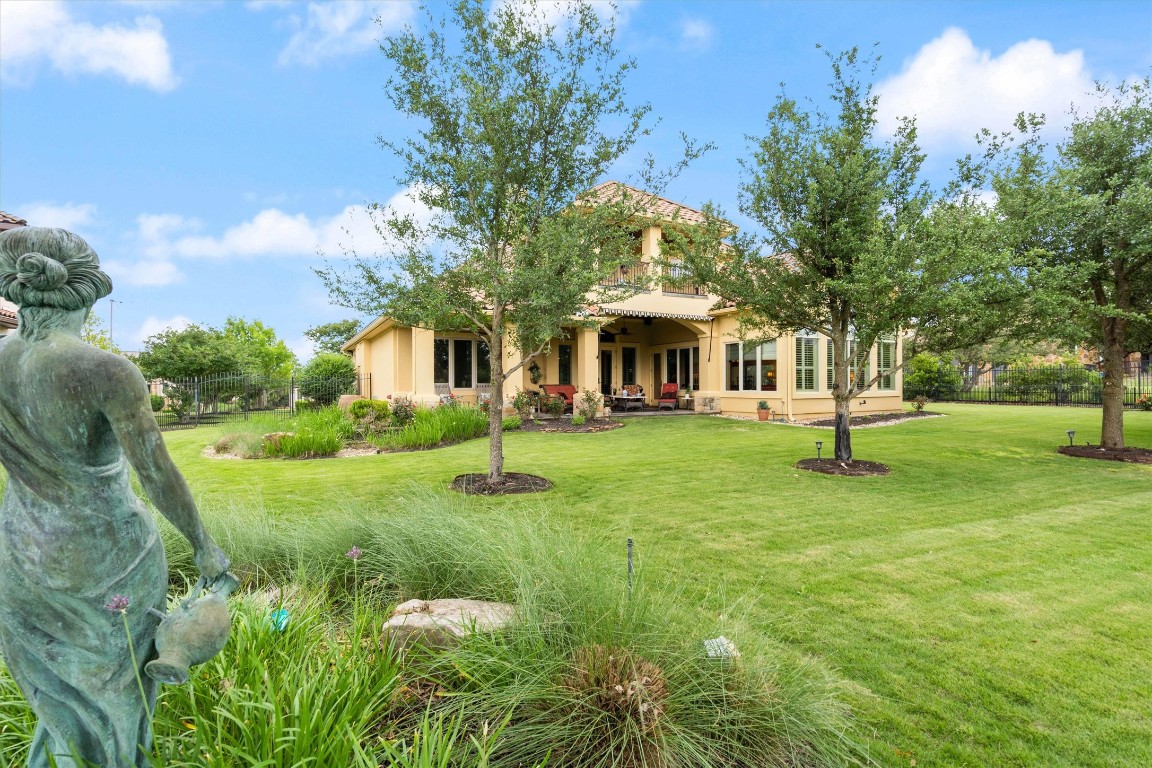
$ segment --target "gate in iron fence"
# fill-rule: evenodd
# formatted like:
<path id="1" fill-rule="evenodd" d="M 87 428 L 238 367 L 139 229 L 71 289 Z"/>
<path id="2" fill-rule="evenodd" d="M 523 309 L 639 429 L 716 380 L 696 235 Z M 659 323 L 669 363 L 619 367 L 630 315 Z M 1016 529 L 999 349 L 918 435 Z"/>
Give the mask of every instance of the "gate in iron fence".
<path id="1" fill-rule="evenodd" d="M 904 398 L 910 400 L 922 395 L 932 400 L 940 401 L 1000 404 L 1031 404 L 1077 406 L 1100 406 L 1102 401 L 1103 372 L 1081 366 L 1044 365 L 1020 365 L 979 367 L 942 364 L 934 377 L 905 377 Z M 1142 402 L 1152 401 L 1152 370 L 1132 362 L 1127 366 L 1124 384 L 1124 401 L 1127 408 L 1143 407 Z"/>
<path id="2" fill-rule="evenodd" d="M 163 408 L 155 413 L 160 430 L 193 428 L 200 425 L 261 417 L 277 419 L 290 419 L 301 409 L 320 407 L 334 403 L 344 394 L 360 394 L 371 397 L 371 374 L 328 377 L 270 377 L 238 373 L 225 373 L 184 379 L 154 380 L 150 385 L 150 393 L 163 399 Z"/>

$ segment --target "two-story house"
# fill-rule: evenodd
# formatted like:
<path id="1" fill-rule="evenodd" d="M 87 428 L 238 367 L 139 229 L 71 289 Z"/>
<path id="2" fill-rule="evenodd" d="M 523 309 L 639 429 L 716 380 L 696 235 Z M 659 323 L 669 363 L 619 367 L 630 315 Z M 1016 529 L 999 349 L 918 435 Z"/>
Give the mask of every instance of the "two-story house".
<path id="1" fill-rule="evenodd" d="M 612 397 L 627 387 L 641 387 L 647 407 L 654 409 L 666 382 L 678 384 L 677 407 L 706 412 L 753 415 L 762 399 L 783 419 L 808 418 L 834 414 L 830 340 L 822 335 L 782 333 L 772 340 L 754 346 L 739 340 L 735 308 L 716 308 L 718 299 L 701 288 L 678 280 L 660 279 L 650 288 L 620 302 L 599 305 L 594 327 L 573 326 L 564 337 L 553 340 L 549 351 L 514 372 L 504 387 L 509 400 L 518 388 L 536 390 L 543 384 L 568 384 Z M 405 394 L 418 402 L 435 403 L 449 391 L 465 403 L 485 399 L 490 390 L 488 345 L 475 336 L 401 326 L 389 317 L 380 317 L 343 345 L 344 351 L 351 354 L 361 375 L 370 373 L 372 398 Z M 702 222 L 703 213 L 672 201 L 656 197 L 649 214 L 654 223 L 639 232 L 641 259 L 636 269 L 647 273 L 657 268 L 664 227 Z M 901 407 L 902 376 L 897 370 L 854 399 L 854 413 L 898 411 Z M 900 357 L 899 339 L 879 343 L 870 353 L 869 372 L 893 368 Z M 611 279 L 637 282 L 635 275 L 623 274 Z M 532 381 L 535 366 L 538 385 Z"/>

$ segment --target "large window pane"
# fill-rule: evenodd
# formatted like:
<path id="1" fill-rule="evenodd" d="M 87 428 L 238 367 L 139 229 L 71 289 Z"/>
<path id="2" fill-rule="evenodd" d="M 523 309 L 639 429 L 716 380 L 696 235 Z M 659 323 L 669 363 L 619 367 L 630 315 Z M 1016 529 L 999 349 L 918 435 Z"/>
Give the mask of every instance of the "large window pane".
<path id="1" fill-rule="evenodd" d="M 637 360 L 636 348 L 632 347 L 622 347 L 621 352 L 621 367 L 622 385 L 635 385 L 637 382 L 636 378 Z"/>
<path id="2" fill-rule="evenodd" d="M 677 382 L 681 389 L 686 389 L 690 385 L 691 355 L 689 348 L 683 348 L 679 350 L 679 366 Z"/>
<path id="3" fill-rule="evenodd" d="M 746 391 L 754 391 L 758 389 L 758 372 L 757 347 L 745 346 L 743 350 L 742 389 Z"/>
<path id="4" fill-rule="evenodd" d="M 572 384 L 572 346 L 565 344 L 559 345 L 558 356 L 559 378 L 559 384 L 568 385 Z"/>
<path id="5" fill-rule="evenodd" d="M 760 363 L 759 386 L 760 391 L 777 391 L 776 373 L 777 359 L 776 342 L 772 341 L 759 346 Z"/>
<path id="6" fill-rule="evenodd" d="M 489 344 L 482 340 L 477 342 L 477 383 L 482 384 L 491 384 L 491 364 Z"/>
<path id="7" fill-rule="evenodd" d="M 725 347 L 726 370 L 725 383 L 725 389 L 731 391 L 738 391 L 740 388 L 740 353 L 739 344 L 733 343 L 727 343 Z"/>
<path id="8" fill-rule="evenodd" d="M 677 377 L 678 359 L 676 349 L 670 349 L 666 351 L 666 363 L 665 382 L 673 382 L 677 381 Z"/>
<path id="9" fill-rule="evenodd" d="M 459 388 L 471 388 L 473 384 L 472 369 L 473 358 L 472 353 L 474 343 L 470 340 L 458 340 L 453 340 L 453 386 Z"/>
<path id="10" fill-rule="evenodd" d="M 697 346 L 692 348 L 692 391 L 699 391 L 700 352 L 699 346 Z"/>
<path id="11" fill-rule="evenodd" d="M 449 384 L 449 340 L 445 339 L 434 339 L 434 383 Z"/>

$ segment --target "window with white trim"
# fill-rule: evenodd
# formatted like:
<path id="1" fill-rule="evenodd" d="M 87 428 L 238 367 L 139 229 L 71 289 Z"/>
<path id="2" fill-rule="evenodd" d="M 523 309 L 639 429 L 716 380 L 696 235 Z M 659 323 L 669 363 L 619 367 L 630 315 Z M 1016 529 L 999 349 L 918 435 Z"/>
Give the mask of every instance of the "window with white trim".
<path id="1" fill-rule="evenodd" d="M 857 351 L 857 340 L 849 337 L 848 342 L 849 355 L 852 361 L 849 367 L 849 386 L 856 386 L 856 367 L 862 363 L 861 380 L 866 384 L 870 379 L 870 361 L 868 351 Z M 826 353 L 826 386 L 830 391 L 834 385 L 834 362 L 835 358 L 833 341 L 828 337 Z"/>
<path id="2" fill-rule="evenodd" d="M 796 391 L 815 391 L 817 387 L 817 353 L 819 338 L 814 336 L 797 336 L 795 340 L 796 365 L 795 369 L 796 375 Z"/>
<path id="3" fill-rule="evenodd" d="M 729 391 L 777 391 L 777 341 L 773 340 L 759 345 L 745 345 L 741 343 L 730 343 L 725 345 L 725 362 L 726 368 L 725 389 Z"/>
<path id="4" fill-rule="evenodd" d="M 896 344 L 894 340 L 881 340 L 877 347 L 877 364 L 879 377 L 877 388 L 881 390 L 894 390 L 895 377 L 892 372 L 894 365 Z"/>
<path id="5" fill-rule="evenodd" d="M 487 341 L 459 338 L 436 338 L 434 342 L 434 384 L 451 384 L 453 388 L 466 389 L 474 388 L 476 383 L 485 384 L 491 383 L 491 365 L 489 347 Z"/>

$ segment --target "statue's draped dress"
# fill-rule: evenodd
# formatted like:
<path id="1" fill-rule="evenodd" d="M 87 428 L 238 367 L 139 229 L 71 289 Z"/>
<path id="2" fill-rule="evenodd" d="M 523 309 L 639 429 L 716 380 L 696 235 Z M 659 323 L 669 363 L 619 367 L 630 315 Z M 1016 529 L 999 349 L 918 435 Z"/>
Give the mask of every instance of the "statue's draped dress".
<path id="1" fill-rule="evenodd" d="M 75 766 L 72 755 L 107 768 L 148 765 L 143 749 L 151 746 L 149 715 L 156 696 L 156 683 L 143 673 L 143 665 L 154 656 L 154 637 L 158 619 L 147 612 L 148 608 L 164 609 L 167 571 L 163 548 L 153 519 L 131 490 L 127 460 L 118 445 L 113 463 L 92 466 L 59 457 L 70 452 L 45 441 L 52 430 L 36 430 L 12 398 L 0 398 L 0 460 L 9 475 L 0 511 L 0 649 L 10 672 L 39 718 L 30 753 L 29 768 L 49 768 L 49 754 L 60 768 Z M 125 614 L 104 607 L 115 594 L 127 597 L 130 602 Z M 110 425 L 100 417 L 109 433 L 101 439 L 115 441 Z M 137 662 L 133 667 L 129 633 Z"/>

